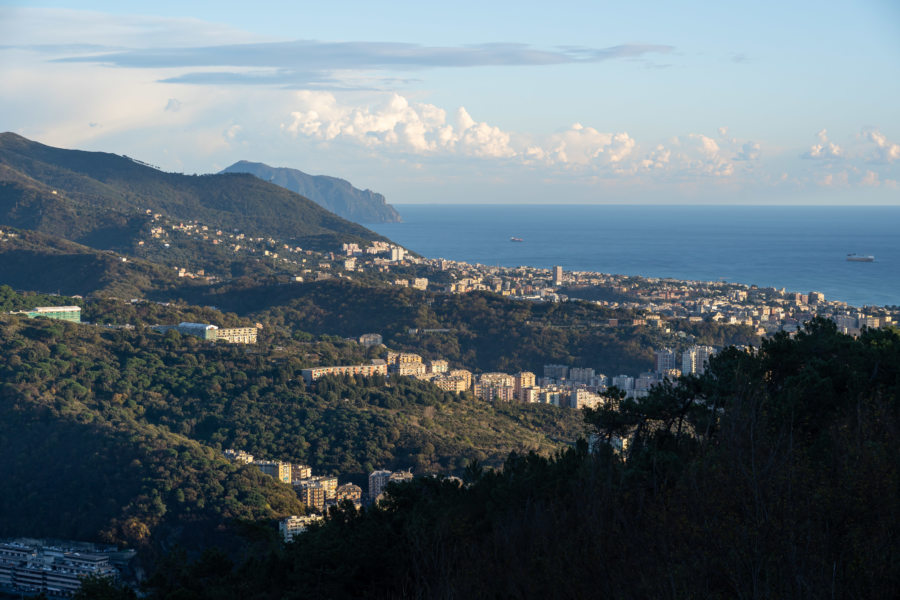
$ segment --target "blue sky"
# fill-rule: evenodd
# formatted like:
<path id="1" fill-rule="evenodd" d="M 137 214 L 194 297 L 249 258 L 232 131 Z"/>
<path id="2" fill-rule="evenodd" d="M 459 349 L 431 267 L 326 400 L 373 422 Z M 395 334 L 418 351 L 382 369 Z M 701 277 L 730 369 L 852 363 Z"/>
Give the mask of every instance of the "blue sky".
<path id="1" fill-rule="evenodd" d="M 900 204 L 900 3 L 885 0 L 774 3 L 644 2 L 457 2 L 452 5 L 411 2 L 190 2 L 70 2 L 0 1 L 0 127 L 51 145 L 128 154 L 171 171 L 207 174 L 242 159 L 338 176 L 385 194 L 390 202 L 490 203 L 494 202 L 790 204 Z"/>

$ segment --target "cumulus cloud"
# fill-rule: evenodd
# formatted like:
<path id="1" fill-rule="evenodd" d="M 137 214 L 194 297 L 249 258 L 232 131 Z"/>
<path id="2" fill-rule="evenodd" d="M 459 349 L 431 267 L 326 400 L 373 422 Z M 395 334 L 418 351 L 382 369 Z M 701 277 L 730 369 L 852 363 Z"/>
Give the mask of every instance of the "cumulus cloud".
<path id="1" fill-rule="evenodd" d="M 739 172 L 748 172 L 760 156 L 759 142 L 730 137 L 726 128 L 719 129 L 718 138 L 698 133 L 680 136 L 644 151 L 628 132 L 611 132 L 577 123 L 564 130 L 541 137 L 506 131 L 495 125 L 478 120 L 462 106 L 452 113 L 432 104 L 413 102 L 396 92 L 373 104 L 346 104 L 331 92 L 306 90 L 295 93 L 295 106 L 281 128 L 291 136 L 308 138 L 324 142 L 342 141 L 369 148 L 377 148 L 395 153 L 423 156 L 464 156 L 494 159 L 512 159 L 534 167 L 548 167 L 585 175 L 622 178 L 648 176 L 662 181 L 673 179 L 681 181 L 709 177 L 724 181 Z"/>
<path id="2" fill-rule="evenodd" d="M 755 161 L 759 159 L 761 152 L 759 143 L 751 142 L 747 142 L 742 145 L 740 150 L 733 158 L 733 160 L 742 161 Z"/>
<path id="3" fill-rule="evenodd" d="M 510 146 L 510 135 L 494 125 L 475 121 L 463 107 L 459 108 L 452 123 L 448 118 L 445 110 L 433 105 L 422 103 L 411 103 L 404 97 L 395 93 L 378 107 L 341 105 L 331 92 L 301 91 L 296 94 L 298 109 L 291 113 L 290 120 L 282 126 L 288 132 L 294 135 L 303 135 L 322 140 L 347 139 L 369 147 L 388 147 L 419 154 L 431 154 L 439 151 L 474 156 L 500 158 L 516 156 L 516 151 Z"/>
<path id="4" fill-rule="evenodd" d="M 802 158 L 813 159 L 834 159 L 841 158 L 843 154 L 842 149 L 835 143 L 829 141 L 826 129 L 822 129 L 817 133 L 818 143 L 811 146 L 807 152 L 801 155 Z"/>
<path id="5" fill-rule="evenodd" d="M 860 185 L 871 187 L 877 187 L 880 183 L 878 174 L 873 171 L 867 170 L 863 176 L 860 181 Z"/>
<path id="6" fill-rule="evenodd" d="M 869 129 L 864 131 L 864 137 L 869 141 L 875 145 L 875 152 L 869 157 L 869 161 L 885 163 L 891 163 L 900 158 L 900 145 L 887 140 L 886 136 L 876 129 Z"/>
<path id="7" fill-rule="evenodd" d="M 820 181 L 820 184 L 826 187 L 846 187 L 849 183 L 850 176 L 847 170 L 835 173 L 828 173 L 824 175 Z"/>
<path id="8" fill-rule="evenodd" d="M 626 133 L 611 133 L 601 132 L 592 127 L 586 127 L 579 123 L 575 123 L 566 131 L 550 136 L 545 147 L 541 149 L 534 147 L 530 149 L 532 156 L 551 163 L 585 166 L 590 164 L 597 165 L 611 165 L 620 163 L 630 155 L 635 146 L 635 141 Z"/>

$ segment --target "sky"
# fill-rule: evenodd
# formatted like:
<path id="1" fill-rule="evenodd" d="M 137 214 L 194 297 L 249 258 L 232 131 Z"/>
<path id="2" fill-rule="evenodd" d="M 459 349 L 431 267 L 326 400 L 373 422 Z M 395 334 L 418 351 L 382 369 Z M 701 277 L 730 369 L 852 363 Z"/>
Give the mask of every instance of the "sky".
<path id="1" fill-rule="evenodd" d="M 391 203 L 520 203 L 900 205 L 900 4 L 894 0 L 758 2 L 659 1 L 455 2 L 360 2 L 98 1 L 0 0 L 0 127 L 48 145 L 129 155 L 168 171 L 212 174 L 241 159 L 340 177 L 384 194 Z"/>

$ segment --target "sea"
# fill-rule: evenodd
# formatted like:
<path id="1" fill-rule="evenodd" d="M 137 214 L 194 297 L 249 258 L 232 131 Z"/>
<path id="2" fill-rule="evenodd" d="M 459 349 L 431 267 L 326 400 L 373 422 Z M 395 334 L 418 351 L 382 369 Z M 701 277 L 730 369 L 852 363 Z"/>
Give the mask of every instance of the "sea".
<path id="1" fill-rule="evenodd" d="M 368 226 L 372 229 L 422 256 L 508 267 L 524 265 L 545 268 L 560 265 L 566 270 L 702 281 L 724 281 L 799 292 L 820 291 L 830 300 L 840 300 L 857 307 L 900 305 L 900 206 L 760 206 L 536 205 L 448 205 L 408 204 L 395 205 L 404 222 Z M 845 259 L 850 254 L 875 256 L 874 263 L 850 262 Z"/>

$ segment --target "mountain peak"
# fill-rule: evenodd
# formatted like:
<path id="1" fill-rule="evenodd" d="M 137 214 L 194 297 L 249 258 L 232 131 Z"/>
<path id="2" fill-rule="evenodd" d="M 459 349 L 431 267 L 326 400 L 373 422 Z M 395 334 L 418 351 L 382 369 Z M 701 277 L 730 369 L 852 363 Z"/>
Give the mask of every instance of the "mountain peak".
<path id="1" fill-rule="evenodd" d="M 400 216 L 392 206 L 387 203 L 383 195 L 367 189 L 362 191 L 343 179 L 321 175 L 311 175 L 296 169 L 276 167 L 272 167 L 263 163 L 241 160 L 223 170 L 221 173 L 249 173 L 261 179 L 305 196 L 328 210 L 346 219 L 360 223 L 373 223 L 400 222 Z"/>

